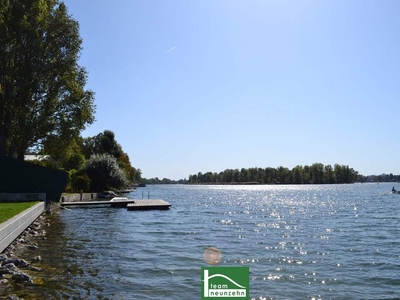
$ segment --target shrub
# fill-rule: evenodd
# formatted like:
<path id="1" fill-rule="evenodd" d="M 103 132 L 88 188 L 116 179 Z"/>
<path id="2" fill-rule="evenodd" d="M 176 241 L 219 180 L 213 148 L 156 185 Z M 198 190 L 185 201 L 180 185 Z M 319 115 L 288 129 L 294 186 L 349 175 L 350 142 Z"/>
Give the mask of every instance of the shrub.
<path id="1" fill-rule="evenodd" d="M 107 154 L 93 154 L 86 162 L 85 172 L 91 180 L 91 191 L 102 191 L 108 189 L 117 189 L 125 187 L 129 184 L 128 180 L 123 170 L 119 166 L 116 158 L 111 155 Z"/>
<path id="2" fill-rule="evenodd" d="M 82 175 L 78 175 L 74 180 L 73 185 L 75 191 L 83 190 L 84 192 L 89 191 L 90 187 L 92 181 L 91 180 L 86 173 Z"/>

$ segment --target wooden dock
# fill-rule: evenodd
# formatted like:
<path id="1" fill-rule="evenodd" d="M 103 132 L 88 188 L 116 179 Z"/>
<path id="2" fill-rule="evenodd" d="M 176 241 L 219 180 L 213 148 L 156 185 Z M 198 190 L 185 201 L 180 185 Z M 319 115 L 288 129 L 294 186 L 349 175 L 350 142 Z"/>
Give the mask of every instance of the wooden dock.
<path id="1" fill-rule="evenodd" d="M 166 210 L 170 208 L 171 204 L 163 200 L 159 199 L 149 199 L 145 200 L 135 200 L 134 202 L 128 203 L 127 208 L 128 211 L 133 210 Z"/>
<path id="2" fill-rule="evenodd" d="M 170 208 L 171 204 L 163 200 L 159 199 L 130 199 L 122 197 L 116 197 L 108 201 L 107 200 L 99 201 L 87 201 L 65 202 L 60 202 L 60 207 L 87 206 L 103 206 L 119 208 L 127 208 L 127 210 L 166 210 Z"/>

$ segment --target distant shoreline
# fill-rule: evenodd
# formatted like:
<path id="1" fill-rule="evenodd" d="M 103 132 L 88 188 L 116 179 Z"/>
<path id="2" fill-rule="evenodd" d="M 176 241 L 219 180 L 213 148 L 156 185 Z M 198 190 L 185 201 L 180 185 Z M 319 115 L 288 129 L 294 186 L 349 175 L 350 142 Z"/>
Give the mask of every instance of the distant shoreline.
<path id="1" fill-rule="evenodd" d="M 201 182 L 199 183 L 186 183 L 186 185 L 275 185 L 273 184 L 262 184 L 258 182 Z"/>
<path id="2" fill-rule="evenodd" d="M 186 183 L 186 185 L 329 185 L 348 184 L 352 184 L 357 183 L 359 182 L 341 183 L 269 183 L 249 182 L 202 182 L 200 183 Z"/>

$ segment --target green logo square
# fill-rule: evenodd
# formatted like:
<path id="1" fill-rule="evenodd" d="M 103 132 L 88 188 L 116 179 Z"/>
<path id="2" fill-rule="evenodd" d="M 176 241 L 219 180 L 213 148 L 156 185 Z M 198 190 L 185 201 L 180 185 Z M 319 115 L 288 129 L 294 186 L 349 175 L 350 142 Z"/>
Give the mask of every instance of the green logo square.
<path id="1" fill-rule="evenodd" d="M 249 267 L 202 267 L 201 270 L 201 300 L 217 300 L 238 299 L 249 300 Z"/>

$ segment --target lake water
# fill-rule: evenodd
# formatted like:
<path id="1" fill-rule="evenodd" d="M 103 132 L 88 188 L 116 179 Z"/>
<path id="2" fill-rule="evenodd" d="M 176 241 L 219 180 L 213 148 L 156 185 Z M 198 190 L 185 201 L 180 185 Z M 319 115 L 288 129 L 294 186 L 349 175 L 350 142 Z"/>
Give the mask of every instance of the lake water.
<path id="1" fill-rule="evenodd" d="M 94 208 L 75 208 L 71 210 L 62 210 L 48 217 L 51 225 L 47 230 L 47 239 L 38 242 L 43 261 L 35 265 L 43 268 L 44 272 L 38 273 L 36 281 L 42 283 L 23 290 L 27 299 L 154 299 L 200 299 L 201 279 L 201 266 L 207 266 L 203 258 L 203 251 L 210 246 L 221 250 L 223 256 L 219 266 L 248 266 L 250 270 L 250 299 L 400 299 L 400 195 L 391 194 L 391 187 L 398 184 L 373 184 L 345 185 L 204 186 L 158 185 L 141 188 L 128 196 L 132 198 L 140 198 L 149 192 L 151 198 L 160 198 L 172 203 L 172 208 L 167 211 L 128 211 L 124 209 Z"/>

